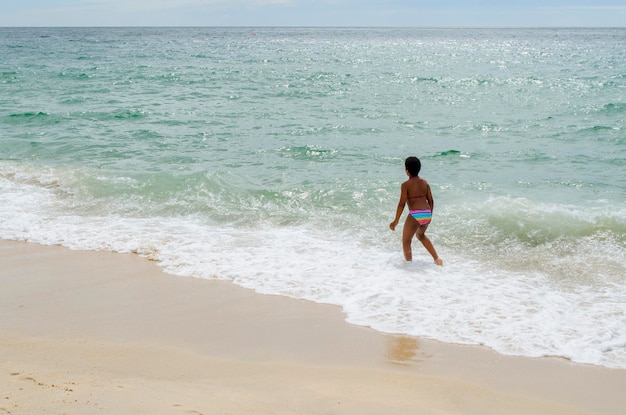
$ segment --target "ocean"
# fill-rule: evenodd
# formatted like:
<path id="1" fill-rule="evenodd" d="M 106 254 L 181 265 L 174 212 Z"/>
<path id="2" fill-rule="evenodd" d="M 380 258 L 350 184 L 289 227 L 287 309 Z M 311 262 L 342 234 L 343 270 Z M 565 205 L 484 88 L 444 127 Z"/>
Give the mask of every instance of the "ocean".
<path id="1" fill-rule="evenodd" d="M 337 305 L 345 311 L 348 322 L 377 330 L 462 344 L 484 345 L 506 355 L 556 356 L 587 364 L 626 369 L 626 29 L 259 28 L 0 28 L 0 239 L 60 245 L 74 249 L 136 253 L 156 262 L 171 274 L 224 280 L 265 293 Z M 390 231 L 405 173 L 404 158 L 417 155 L 436 202 L 428 234 L 446 265 L 438 268 L 418 241 L 413 243 L 414 262 L 403 261 L 400 230 Z"/>

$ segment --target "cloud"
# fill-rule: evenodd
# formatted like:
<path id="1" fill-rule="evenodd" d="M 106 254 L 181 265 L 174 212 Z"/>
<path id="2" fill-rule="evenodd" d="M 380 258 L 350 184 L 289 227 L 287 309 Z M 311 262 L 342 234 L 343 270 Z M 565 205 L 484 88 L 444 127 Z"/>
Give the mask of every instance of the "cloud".
<path id="1" fill-rule="evenodd" d="M 101 9 L 116 8 L 120 8 L 128 10 L 134 10 L 153 11 L 170 9 L 195 8 L 203 8 L 207 7 L 212 8 L 224 8 L 235 9 L 243 7 L 261 7 L 269 5 L 286 4 L 293 3 L 293 0 L 131 0 L 82 0 L 77 3 L 90 8 L 96 7 Z"/>
<path id="2" fill-rule="evenodd" d="M 246 14 L 254 16 L 267 9 L 273 10 L 277 8 L 296 8 L 298 0 L 45 0 L 47 1 L 23 2 L 7 5 L 0 4 L 0 26 L 101 26 L 194 25 L 219 25 L 236 24 L 236 18 Z M 223 16 L 229 16 L 232 21 L 228 21 Z"/>
<path id="3" fill-rule="evenodd" d="M 563 11 L 626 11 L 626 6 L 612 5 L 599 5 L 595 6 L 540 6 L 539 8 L 540 10 Z"/>
<path id="4" fill-rule="evenodd" d="M 295 0 L 74 0 L 70 1 L 60 1 L 54 6 L 47 5 L 49 2 L 36 8 L 25 2 L 14 8 L 28 14 L 64 13 L 109 12 L 116 11 L 134 13 L 138 12 L 153 13 L 168 10 L 221 9 L 229 9 L 236 10 L 244 8 L 258 8 L 266 6 L 279 5 L 286 5 L 293 4 Z"/>

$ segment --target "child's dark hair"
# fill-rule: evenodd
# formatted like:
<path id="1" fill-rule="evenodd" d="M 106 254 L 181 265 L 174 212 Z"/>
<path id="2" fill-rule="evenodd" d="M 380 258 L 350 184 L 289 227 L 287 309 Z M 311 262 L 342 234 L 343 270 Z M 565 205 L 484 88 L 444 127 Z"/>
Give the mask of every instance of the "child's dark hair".
<path id="1" fill-rule="evenodd" d="M 419 159 L 416 157 L 412 156 L 405 159 L 405 167 L 411 176 L 418 176 L 419 173 L 421 169 L 421 163 Z"/>

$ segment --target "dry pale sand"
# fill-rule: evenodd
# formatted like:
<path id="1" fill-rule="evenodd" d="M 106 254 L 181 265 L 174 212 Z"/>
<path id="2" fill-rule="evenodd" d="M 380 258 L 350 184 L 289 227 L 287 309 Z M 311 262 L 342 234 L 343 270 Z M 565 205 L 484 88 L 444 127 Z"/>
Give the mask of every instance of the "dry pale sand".
<path id="1" fill-rule="evenodd" d="M 261 295 L 223 281 L 209 281 L 164 274 L 157 265 L 134 255 L 71 251 L 62 247 L 0 241 L 0 414 L 291 414 L 626 414 L 626 371 L 574 364 L 561 359 L 536 359 L 501 356 L 485 348 L 453 345 L 409 337 L 387 335 L 345 323 L 343 313 L 336 307 L 280 297 Z"/>

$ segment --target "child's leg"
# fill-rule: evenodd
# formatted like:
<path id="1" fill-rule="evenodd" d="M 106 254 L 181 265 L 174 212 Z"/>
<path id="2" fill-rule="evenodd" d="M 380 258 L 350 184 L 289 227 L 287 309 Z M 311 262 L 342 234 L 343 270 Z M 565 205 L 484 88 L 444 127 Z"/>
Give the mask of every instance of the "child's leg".
<path id="1" fill-rule="evenodd" d="M 443 265 L 443 260 L 440 259 L 431 241 L 425 234 L 428 225 L 419 226 L 419 229 L 417 229 L 416 234 L 417 239 L 421 242 L 426 249 L 431 255 L 436 263 L 439 265 Z"/>
<path id="2" fill-rule="evenodd" d="M 419 225 L 415 219 L 409 215 L 406 219 L 403 229 L 402 242 L 403 250 L 406 261 L 412 261 L 412 253 L 411 244 L 413 237 L 418 229 Z"/>

